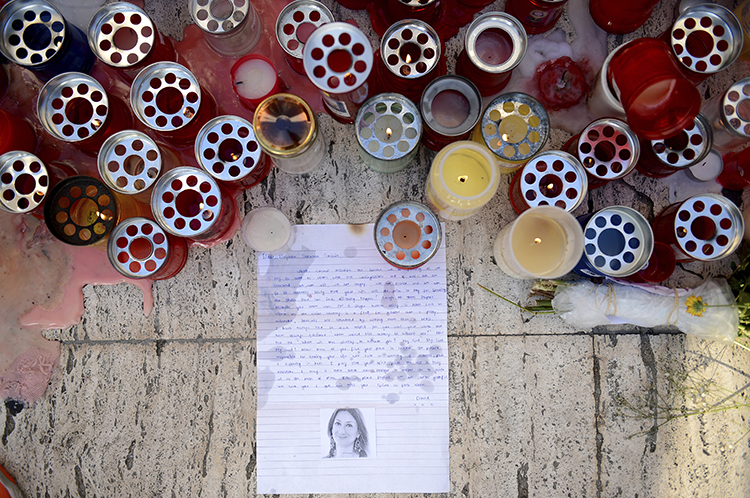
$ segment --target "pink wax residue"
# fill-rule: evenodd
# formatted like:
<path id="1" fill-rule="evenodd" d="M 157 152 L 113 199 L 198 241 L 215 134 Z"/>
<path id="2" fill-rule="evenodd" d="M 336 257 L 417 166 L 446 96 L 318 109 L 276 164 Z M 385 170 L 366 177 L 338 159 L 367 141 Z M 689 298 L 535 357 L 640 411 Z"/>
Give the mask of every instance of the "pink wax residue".
<path id="1" fill-rule="evenodd" d="M 5 370 L 0 378 L 0 399 L 10 399 L 28 404 L 40 399 L 44 394 L 53 370 L 59 359 L 59 348 L 57 351 L 33 348 L 18 356 L 11 366 Z"/>
<path id="2" fill-rule="evenodd" d="M 500 65 L 507 61 L 510 57 L 513 51 L 513 43 L 508 33 L 502 30 L 492 28 L 483 31 L 477 38 L 475 44 L 477 55 L 484 63 L 495 66 Z"/>
<path id="3" fill-rule="evenodd" d="M 453 90 L 446 90 L 439 93 L 434 97 L 431 108 L 433 116 L 438 123 L 443 126 L 449 128 L 453 128 L 457 127 L 465 122 L 469 115 L 470 107 L 468 100 L 460 92 Z"/>

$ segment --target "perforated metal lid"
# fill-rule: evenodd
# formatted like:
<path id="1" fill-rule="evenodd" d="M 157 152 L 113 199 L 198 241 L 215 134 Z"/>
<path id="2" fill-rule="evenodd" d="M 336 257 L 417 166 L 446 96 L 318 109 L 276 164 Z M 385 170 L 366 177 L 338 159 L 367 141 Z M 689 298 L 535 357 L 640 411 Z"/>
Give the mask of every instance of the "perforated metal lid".
<path id="1" fill-rule="evenodd" d="M 450 137 L 463 135 L 473 129 L 479 121 L 482 109 L 482 100 L 480 92 L 472 82 L 464 77 L 453 75 L 445 75 L 437 78 L 428 84 L 424 91 L 420 100 L 420 108 L 425 125 L 442 135 Z M 466 119 L 459 126 L 450 127 L 440 123 L 433 113 L 433 103 L 437 95 L 445 91 L 455 91 L 465 98 L 468 106 Z"/>
<path id="2" fill-rule="evenodd" d="M 604 275 L 615 277 L 623 277 L 631 275 L 639 271 L 647 263 L 653 251 L 654 241 L 652 229 L 644 217 L 638 212 L 631 208 L 623 206 L 613 206 L 601 210 L 592 216 L 584 228 L 584 236 L 585 240 L 584 253 L 590 264 Z"/>
<path id="3" fill-rule="evenodd" d="M 222 2 L 215 0 L 188 0 L 190 14 L 193 20 L 203 31 L 215 35 L 221 35 L 229 33 L 238 27 L 246 18 L 251 7 L 249 0 L 233 0 Z"/>
<path id="4" fill-rule="evenodd" d="M 114 134 L 104 142 L 99 152 L 97 159 L 99 174 L 108 187 L 119 193 L 131 195 L 145 190 L 151 187 L 161 172 L 162 162 L 161 153 L 156 143 L 147 135 L 141 132 L 133 130 L 126 130 Z"/>
<path id="5" fill-rule="evenodd" d="M 201 169 L 189 167 L 178 167 L 167 172 L 157 181 L 152 192 L 151 203 L 152 212 L 156 220 L 165 231 L 177 236 L 189 238 L 199 236 L 211 229 L 221 213 L 222 205 L 222 196 L 218 185 L 214 179 Z"/>
<path id="6" fill-rule="evenodd" d="M 744 232 L 744 222 L 741 211 L 736 205 L 724 197 L 716 194 L 702 194 L 688 199 L 681 204 L 675 216 L 674 229 L 680 249 L 693 259 L 704 261 L 713 261 L 721 259 L 733 253 L 741 243 Z"/>
<path id="7" fill-rule="evenodd" d="M 582 203 L 588 188 L 588 181 L 586 173 L 578 160 L 570 154 L 562 151 L 547 151 L 539 154 L 530 160 L 523 168 L 520 174 L 520 187 L 524 199 L 530 207 L 549 205 L 556 206 L 569 212 L 573 211 Z"/>
<path id="8" fill-rule="evenodd" d="M 402 4 L 410 7 L 419 8 L 423 8 L 435 3 L 439 0 L 397 0 Z"/>
<path id="9" fill-rule="evenodd" d="M 489 12 L 478 17 L 469 25 L 465 40 L 465 50 L 472 63 L 485 72 L 498 74 L 508 72 L 517 66 L 524 57 L 528 46 L 527 34 L 522 24 L 514 17 L 507 13 L 495 12 Z M 481 58 L 477 48 L 477 42 L 480 36 L 486 30 L 498 30 L 506 33 L 512 44 L 512 50 L 510 56 L 505 60 L 492 65 Z"/>
<path id="10" fill-rule="evenodd" d="M 415 104 L 400 94 L 392 93 L 385 93 L 374 96 L 363 104 L 358 111 L 356 120 L 357 138 L 360 145 L 371 155 L 376 158 L 386 160 L 392 160 L 406 156 L 418 146 L 422 133 L 422 120 Z"/>
<path id="11" fill-rule="evenodd" d="M 687 168 L 702 161 L 710 151 L 713 144 L 713 131 L 705 116 L 699 113 L 690 126 L 675 136 L 668 139 L 653 140 L 649 142 L 655 155 L 661 162 L 673 168 Z"/>
<path id="12" fill-rule="evenodd" d="M 130 98 L 132 108 L 138 119 L 148 126 L 158 131 L 172 131 L 180 129 L 190 123 L 199 110 L 201 103 L 201 90 L 198 80 L 185 66 L 172 62 L 158 62 L 143 69 L 136 77 L 131 86 Z"/>
<path id="13" fill-rule="evenodd" d="M 392 74 L 405 79 L 415 79 L 424 76 L 432 71 L 438 64 L 441 54 L 441 46 L 438 34 L 431 26 L 424 22 L 413 19 L 407 19 L 395 23 L 384 33 L 381 43 L 381 57 L 384 64 Z"/>
<path id="14" fill-rule="evenodd" d="M 297 0 L 284 7 L 277 18 L 276 31 L 277 40 L 284 51 L 291 56 L 297 59 L 302 59 L 306 41 L 311 31 L 323 25 L 334 21 L 333 15 L 327 7 L 321 3 L 313 0 Z"/>
<path id="15" fill-rule="evenodd" d="M 88 29 L 88 39 L 89 45 L 96 56 L 106 64 L 116 67 L 131 67 L 143 61 L 149 54 L 154 44 L 155 34 L 155 28 L 147 13 L 137 6 L 127 2 L 120 2 L 103 6 L 90 21 Z"/>
<path id="16" fill-rule="evenodd" d="M 612 180 L 624 177 L 635 167 L 640 156 L 640 141 L 633 131 L 622 121 L 611 118 L 605 118 L 593 122 L 582 131 L 578 140 L 577 149 L 578 157 L 586 171 L 594 177 L 606 180 Z"/>
<path id="17" fill-rule="evenodd" d="M 325 24 L 314 31 L 310 36 L 305 46 L 303 61 L 305 72 L 316 87 L 325 92 L 339 94 L 345 94 L 358 88 L 365 83 L 372 69 L 373 63 L 373 52 L 369 40 L 361 30 L 351 24 L 342 22 L 334 22 Z"/>
<path id="18" fill-rule="evenodd" d="M 101 129 L 107 119 L 109 111 L 109 99 L 107 93 L 99 82 L 92 77 L 82 73 L 70 72 L 58 75 L 47 82 L 42 88 L 39 93 L 37 105 L 37 115 L 45 130 L 57 139 L 68 142 L 79 142 L 87 139 Z"/>
<path id="19" fill-rule="evenodd" d="M 550 126 L 548 114 L 542 104 L 528 94 L 517 92 L 511 92 L 499 96 L 490 103 L 485 110 L 481 119 L 483 139 L 487 145 L 498 157 L 507 162 L 516 163 L 525 162 L 539 152 L 546 142 L 550 132 Z"/>
<path id="20" fill-rule="evenodd" d="M 169 244 L 165 232 L 155 221 L 140 217 L 134 217 L 122 221 L 113 229 L 107 244 L 107 251 L 110 262 L 115 269 L 126 277 L 139 279 L 152 276 L 160 270 L 168 259 L 170 251 Z"/>
<path id="21" fill-rule="evenodd" d="M 0 49 L 6 57 L 17 64 L 28 67 L 39 66 L 48 62 L 54 57 L 63 46 L 67 30 L 66 23 L 61 13 L 51 4 L 42 0 L 16 0 L 6 3 L 0 11 L 0 26 L 2 26 L 2 40 L 0 40 Z"/>
<path id="22" fill-rule="evenodd" d="M 199 132 L 195 141 L 195 154 L 200 165 L 206 172 L 217 180 L 226 181 L 234 181 L 241 180 L 254 171 L 261 162 L 262 151 L 256 139 L 252 124 L 248 121 L 238 116 L 225 115 L 214 118 L 205 124 Z"/>
<path id="23" fill-rule="evenodd" d="M 723 70 L 736 61 L 743 49 L 743 30 L 737 17 L 728 9 L 719 5 L 708 3 L 704 3 L 688 9 L 681 14 L 675 22 L 672 28 L 670 40 L 673 52 L 681 63 L 690 70 L 697 73 L 710 74 Z"/>
<path id="24" fill-rule="evenodd" d="M 375 224 L 374 231 L 375 242 L 379 252 L 384 259 L 394 266 L 404 269 L 412 269 L 423 265 L 433 257 L 439 249 L 442 236 L 441 226 L 438 218 L 428 207 L 420 203 L 412 201 L 404 201 L 393 204 L 382 211 Z"/>
<path id="25" fill-rule="evenodd" d="M 741 80 L 731 85 L 725 93 L 722 101 L 721 118 L 729 129 L 729 131 L 743 137 L 750 137 L 750 121 L 745 113 L 740 114 L 739 109 L 750 104 L 747 99 L 750 99 L 750 77 Z"/>
<path id="26" fill-rule="evenodd" d="M 306 151 L 317 137 L 317 121 L 314 113 L 307 103 L 301 98 L 292 94 L 276 94 L 265 99 L 258 107 L 255 112 L 253 126 L 257 140 L 265 151 L 274 158 L 294 157 Z"/>
<path id="27" fill-rule="evenodd" d="M 42 161 L 33 154 L 22 151 L 11 151 L 0 156 L 0 208 L 10 213 L 27 213 L 39 206 L 43 201 L 47 193 L 50 181 L 46 167 Z"/>

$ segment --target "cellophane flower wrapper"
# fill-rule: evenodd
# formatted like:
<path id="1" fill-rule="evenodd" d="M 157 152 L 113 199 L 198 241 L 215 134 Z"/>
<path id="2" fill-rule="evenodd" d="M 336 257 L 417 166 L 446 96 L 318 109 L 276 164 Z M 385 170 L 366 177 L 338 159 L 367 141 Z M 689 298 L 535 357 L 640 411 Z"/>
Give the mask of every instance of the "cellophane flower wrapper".
<path id="1" fill-rule="evenodd" d="M 705 339 L 730 344 L 736 339 L 739 323 L 739 313 L 732 293 L 725 279 L 710 279 L 695 289 L 672 289 L 659 286 L 625 283 L 612 281 L 601 284 L 595 284 L 589 281 L 580 281 L 558 286 L 552 304 L 553 308 L 565 322 L 577 328 L 586 329 L 602 325 L 625 323 L 646 327 L 674 325 L 682 332 Z M 688 306 L 688 298 L 694 303 L 698 298 L 703 303 L 702 314 L 698 316 L 694 305 Z"/>

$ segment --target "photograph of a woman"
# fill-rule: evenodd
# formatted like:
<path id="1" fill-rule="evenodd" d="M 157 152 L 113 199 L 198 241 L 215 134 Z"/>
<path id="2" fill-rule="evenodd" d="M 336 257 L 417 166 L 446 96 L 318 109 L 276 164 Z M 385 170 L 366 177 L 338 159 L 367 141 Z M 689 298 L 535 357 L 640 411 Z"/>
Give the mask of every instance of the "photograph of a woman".
<path id="1" fill-rule="evenodd" d="M 330 448 L 327 458 L 358 458 L 368 457 L 368 435 L 363 416 L 361 411 L 356 408 L 339 408 L 334 411 L 329 421 L 327 428 L 327 435 L 330 441 Z"/>

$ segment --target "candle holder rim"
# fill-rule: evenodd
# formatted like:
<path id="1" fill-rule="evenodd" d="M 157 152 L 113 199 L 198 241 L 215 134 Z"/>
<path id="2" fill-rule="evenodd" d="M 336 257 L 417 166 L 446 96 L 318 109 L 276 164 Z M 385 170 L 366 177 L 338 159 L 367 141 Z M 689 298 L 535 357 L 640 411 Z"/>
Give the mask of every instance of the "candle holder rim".
<path id="1" fill-rule="evenodd" d="M 225 18 L 217 18 L 211 11 L 211 6 L 214 0 L 208 0 L 205 6 L 199 5 L 199 0 L 188 0 L 189 13 L 193 21 L 202 31 L 213 36 L 231 35 L 234 30 L 241 26 L 243 22 L 247 19 L 250 9 L 254 9 L 250 1 L 247 0 L 239 5 L 235 2 L 228 2 L 232 8 L 232 12 Z M 207 17 L 204 20 L 199 18 L 199 12 L 206 12 Z M 210 29 L 210 24 L 212 21 L 217 23 L 217 29 Z M 239 21 L 234 18 L 237 13 L 241 13 L 242 17 Z M 229 24 L 226 26 L 228 20 Z"/>
<path id="2" fill-rule="evenodd" d="M 419 109 L 422 114 L 424 126 L 428 126 L 440 134 L 447 137 L 460 136 L 473 129 L 479 121 L 482 115 L 482 96 L 474 83 L 465 77 L 457 75 L 445 75 L 437 78 L 428 84 L 425 88 L 420 99 Z M 456 127 L 445 127 L 435 120 L 432 111 L 432 101 L 439 93 L 449 90 L 457 91 L 467 98 L 469 105 L 469 115 L 463 123 Z"/>
<path id="3" fill-rule="evenodd" d="M 110 189 L 120 194 L 131 195 L 148 190 L 157 180 L 162 168 L 162 158 L 161 151 L 156 142 L 148 135 L 137 130 L 122 130 L 108 137 L 101 146 L 97 158 L 97 164 L 99 175 Z M 142 150 L 135 154 L 143 159 L 144 163 L 143 171 L 137 175 L 126 173 L 120 176 L 127 176 L 129 185 L 131 180 L 142 180 L 145 185 L 141 190 L 117 186 L 117 179 L 109 169 L 109 165 L 112 161 L 113 155 L 118 156 L 115 152 L 116 147 L 126 140 L 140 140 L 146 143 Z M 146 149 L 155 151 L 157 155 L 156 159 L 152 161 L 145 157 Z M 154 168 L 158 171 L 153 177 L 149 176 L 148 171 Z M 122 161 L 131 156 L 123 155 Z"/>
<path id="4" fill-rule="evenodd" d="M 582 130 L 576 143 L 576 154 L 584 169 L 593 177 L 605 180 L 613 180 L 622 178 L 630 173 L 636 166 L 639 160 L 641 151 L 641 140 L 625 121 L 617 118 L 602 118 L 592 122 Z M 579 156 L 581 138 L 588 135 L 589 132 L 597 128 L 605 127 L 606 126 L 611 126 L 627 137 L 627 143 L 622 148 L 628 146 L 631 154 L 627 166 L 623 168 L 621 172 L 613 174 L 611 169 L 607 167 L 607 174 L 601 177 L 596 171 L 596 167 L 601 164 L 609 165 L 618 159 L 616 155 L 609 161 L 601 161 L 598 157 L 595 163 L 590 167 L 585 164 L 586 160 Z M 595 157 L 595 146 L 592 150 L 583 157 Z"/>
<path id="5" fill-rule="evenodd" d="M 373 235 L 376 248 L 382 257 L 390 264 L 401 269 L 414 269 L 424 265 L 436 255 L 442 242 L 442 226 L 439 218 L 428 206 L 420 202 L 408 200 L 410 201 L 399 201 L 391 204 L 382 210 L 375 221 L 373 228 Z M 409 261 L 410 264 L 403 264 L 396 258 L 390 258 L 385 248 L 381 246 L 382 228 L 381 224 L 386 221 L 389 214 L 394 214 L 399 217 L 405 218 L 401 221 L 411 221 L 412 210 L 422 212 L 426 217 L 422 222 L 416 221 L 412 221 L 418 226 L 429 222 L 433 228 L 432 234 L 428 234 L 428 239 L 432 239 L 430 250 L 426 257 L 422 257 L 422 252 L 420 252 L 420 258 L 413 259 L 409 250 L 403 250 L 405 257 L 403 261 Z M 408 218 L 402 215 L 403 208 L 410 209 L 410 214 Z M 424 231 L 420 226 L 420 234 Z M 396 252 L 395 248 L 390 252 Z M 413 247 L 419 247 L 418 244 Z"/>
<path id="6" fill-rule="evenodd" d="M 566 211 L 571 212 L 581 205 L 588 191 L 588 177 L 586 171 L 580 162 L 577 157 L 565 151 L 557 150 L 549 150 L 537 154 L 518 170 L 520 171 L 515 174 L 525 175 L 526 169 L 536 168 L 538 162 L 551 157 L 561 158 L 577 175 L 577 182 L 573 182 L 578 188 L 578 195 L 574 202 L 569 204 L 566 200 Z M 531 207 L 533 207 L 525 196 L 526 192 L 531 191 L 541 194 L 538 188 L 537 189 L 526 187 L 528 184 L 521 182 L 521 191 L 524 196 L 524 201 Z M 550 200 L 555 200 L 539 196 L 535 202 Z M 565 185 L 563 189 L 558 197 L 563 197 L 565 193 Z M 539 181 L 532 185 L 538 187 Z M 565 169 L 559 172 L 561 176 Z M 541 176 L 543 173 L 536 172 Z"/>
<path id="7" fill-rule="evenodd" d="M 480 119 L 482 137 L 487 148 L 502 161 L 513 164 L 522 164 L 539 152 L 544 146 L 549 137 L 550 131 L 549 115 L 544 107 L 537 99 L 530 95 L 522 92 L 509 92 L 498 96 L 487 105 Z M 520 155 L 518 159 L 509 158 L 496 152 L 490 145 L 491 140 L 495 135 L 499 135 L 499 127 L 494 135 L 485 134 L 485 126 L 491 123 L 497 126 L 504 118 L 497 122 L 489 118 L 491 113 L 504 103 L 512 101 L 516 104 L 520 103 L 529 106 L 531 111 L 526 119 L 522 118 L 528 125 L 528 119 L 535 114 L 539 116 L 540 124 L 534 128 L 540 135 L 538 142 L 530 142 L 528 132 L 522 141 L 514 143 L 518 147 L 525 142 L 530 148 L 529 154 L 521 154 L 517 150 L 513 157 Z M 507 113 L 511 115 L 519 115 L 518 111 L 514 109 L 513 113 Z M 502 141 L 499 145 L 511 143 Z"/>
<path id="8" fill-rule="evenodd" d="M 394 161 L 406 157 L 415 151 L 419 145 L 423 131 L 423 122 L 418 108 L 411 100 L 400 94 L 392 92 L 377 94 L 367 100 L 360 106 L 355 120 L 356 128 L 356 136 L 359 146 L 372 156 L 379 160 L 386 161 Z M 364 121 L 364 117 L 366 113 L 371 112 L 375 106 L 382 103 L 387 103 L 388 111 L 378 115 L 383 116 L 389 115 L 397 117 L 408 111 L 412 114 L 414 120 L 410 125 L 404 126 L 404 132 L 402 132 L 402 138 L 407 126 L 415 127 L 417 132 L 415 137 L 401 139 L 408 143 L 409 147 L 406 151 L 402 151 L 396 147 L 394 155 L 390 157 L 386 157 L 381 154 L 377 155 L 368 149 L 368 144 L 374 141 L 379 142 L 381 146 L 378 151 L 379 153 L 384 146 L 391 145 L 390 143 L 385 143 L 379 140 L 373 130 L 372 138 L 365 142 L 360 132 L 364 128 L 373 128 L 377 122 L 377 118 L 368 126 Z M 391 112 L 391 106 L 394 102 L 402 106 L 402 112 L 398 115 Z"/>
<path id="9" fill-rule="evenodd" d="M 462 140 L 451 143 L 440 150 L 433 160 L 433 165 L 435 161 L 439 161 L 433 175 L 431 167 L 430 175 L 437 177 L 445 191 L 449 193 L 450 197 L 464 202 L 466 208 L 474 207 L 472 201 L 480 200 L 490 192 L 496 192 L 499 186 L 500 174 L 499 168 L 496 160 L 490 151 L 481 145 L 471 140 Z M 482 156 L 486 160 L 489 167 L 490 179 L 486 188 L 478 194 L 473 196 L 464 196 L 457 194 L 450 189 L 445 182 L 442 172 L 446 159 L 451 152 L 459 147 L 468 148 Z"/>
<path id="10" fill-rule="evenodd" d="M 262 148 L 259 143 L 257 149 L 252 152 L 248 152 L 246 144 L 252 141 L 257 141 L 253 124 L 246 119 L 236 115 L 222 115 L 213 118 L 205 123 L 196 135 L 194 147 L 194 153 L 200 167 L 211 176 L 220 181 L 238 181 L 243 179 L 254 171 L 261 163 Z M 218 149 L 221 143 L 221 136 L 217 143 L 212 146 L 208 140 L 208 135 L 226 123 L 243 126 L 249 130 L 249 135 L 244 138 L 237 136 L 235 129 L 229 138 L 233 138 L 242 144 L 243 155 L 234 161 L 230 162 L 218 159 L 218 152 L 213 160 L 228 164 L 233 164 L 248 158 L 253 158 L 253 164 L 250 168 L 243 165 L 240 169 L 245 170 L 243 174 L 233 177 L 228 172 L 229 168 L 225 168 L 222 173 L 215 173 L 207 162 L 203 153 L 209 147 Z M 228 135 L 222 131 L 219 135 Z"/>
<path id="11" fill-rule="evenodd" d="M 114 269 L 128 278 L 141 279 L 150 277 L 158 273 L 169 259 L 172 252 L 166 232 L 156 221 L 143 217 L 133 217 L 122 221 L 113 228 L 107 242 L 107 256 Z M 135 258 L 129 250 L 131 242 L 140 238 L 145 238 L 151 243 L 152 249 L 150 255 L 146 258 Z M 145 265 L 137 272 L 132 271 L 129 264 L 122 263 L 117 259 L 120 252 L 127 252 L 130 258 L 140 263 L 150 260 L 156 262 L 156 268 L 150 271 L 145 269 Z M 130 240 L 125 248 L 117 248 L 117 242 L 122 236 Z M 165 256 L 159 260 L 151 257 L 157 249 L 165 250 Z M 153 229 L 149 235 L 142 234 L 140 228 L 147 224 L 152 225 Z M 126 232 L 130 226 L 136 226 L 140 231 L 133 237 Z M 153 240 L 156 234 L 161 234 L 165 239 L 160 245 Z"/>
<path id="12" fill-rule="evenodd" d="M 318 134 L 318 127 L 316 115 L 312 109 L 305 100 L 296 95 L 288 93 L 279 93 L 270 96 L 263 100 L 258 106 L 254 114 L 253 125 L 255 136 L 261 146 L 271 157 L 282 158 L 288 158 L 297 156 L 305 152 L 310 145 L 314 142 Z M 289 148 L 281 148 L 276 146 L 265 137 L 260 129 L 260 117 L 275 100 L 283 100 L 290 101 L 297 105 L 299 105 L 310 119 L 310 125 L 305 136 L 300 142 L 293 147 Z"/>
<path id="13" fill-rule="evenodd" d="M 619 257 L 626 248 L 616 255 L 607 256 L 598 251 L 598 245 L 595 246 L 596 252 L 590 254 L 584 250 L 583 256 L 595 270 L 603 275 L 613 277 L 625 277 L 630 276 L 643 269 L 648 262 L 653 252 L 655 240 L 652 228 L 644 216 L 638 211 L 628 206 L 617 205 L 604 208 L 592 214 L 583 228 L 584 236 L 584 248 L 586 244 L 586 233 L 590 228 L 597 232 L 596 228 L 591 226 L 599 216 L 608 216 L 617 215 L 622 218 L 621 225 L 629 222 L 634 224 L 633 238 L 637 238 L 640 244 L 636 250 L 630 250 L 638 255 L 630 264 L 626 262 L 617 270 L 608 269 L 604 272 L 592 261 L 595 256 L 609 257 L 605 261 L 619 259 Z M 608 229 L 606 224 L 602 231 Z M 597 233 L 595 239 L 600 235 Z"/>
<path id="14" fill-rule="evenodd" d="M 157 30 L 148 14 L 138 6 L 129 2 L 118 2 L 104 5 L 96 12 L 89 22 L 87 30 L 89 47 L 99 60 L 110 66 L 122 68 L 132 67 L 140 63 L 153 51 Z M 113 39 L 119 29 L 126 27 L 133 29 L 132 23 L 126 21 L 108 35 L 104 35 L 101 30 L 102 26 L 117 13 L 139 14 L 152 31 L 150 36 L 142 36 L 151 45 L 148 52 L 144 53 L 140 50 L 142 34 L 141 30 L 134 30 L 140 40 L 129 50 L 122 50 L 114 44 Z M 111 51 L 127 54 L 136 54 L 139 58 L 134 62 L 129 62 L 127 57 L 123 57 L 119 62 L 115 62 L 110 59 L 106 60 L 101 45 L 102 40 L 107 40 L 111 42 Z"/>
<path id="15" fill-rule="evenodd" d="M 46 53 L 52 46 L 56 38 L 66 39 L 69 25 L 58 8 L 50 2 L 43 0 L 14 0 L 6 3 L 0 10 L 0 25 L 2 29 L 2 36 L 0 40 L 0 52 L 8 59 L 23 67 L 38 68 L 42 67 L 55 57 L 64 42 L 59 43 L 55 49 L 55 53 L 48 57 Z M 56 36 L 51 37 L 49 44 L 40 50 L 32 50 L 26 46 L 22 36 L 18 36 L 27 52 L 27 57 L 21 58 L 16 55 L 17 49 L 11 50 L 9 46 L 8 37 L 17 32 L 23 33 L 31 22 L 24 19 L 22 13 L 31 10 L 38 14 L 35 9 L 50 9 L 52 17 L 46 24 L 51 25 L 56 22 L 62 22 L 63 26 L 60 31 L 55 31 Z M 24 23 L 23 30 L 14 30 L 10 21 L 13 17 L 20 20 Z M 40 55 L 40 62 L 26 61 L 26 59 L 32 59 L 34 55 Z"/>
<path id="16" fill-rule="evenodd" d="M 740 210 L 736 205 L 723 195 L 710 193 L 706 193 L 692 196 L 680 203 L 675 213 L 673 228 L 676 238 L 678 247 L 691 258 L 700 261 L 716 261 L 724 258 L 732 254 L 739 246 L 742 243 L 745 227 L 744 219 Z M 682 223 L 686 223 L 679 219 L 680 212 L 688 209 L 688 202 L 694 203 L 698 201 L 707 201 L 716 201 L 726 212 L 732 223 L 731 230 L 726 230 L 734 233 L 734 237 L 730 238 L 729 242 L 722 251 L 713 254 L 709 256 L 701 255 L 698 247 L 693 251 L 688 251 L 685 245 L 685 238 L 676 237 L 678 226 Z M 715 233 L 711 240 L 714 242 L 718 235 Z"/>
<path id="17" fill-rule="evenodd" d="M 723 94 L 719 101 L 720 108 L 719 111 L 719 116 L 723 126 L 723 129 L 731 135 L 744 138 L 750 138 L 750 121 L 742 119 L 736 111 L 736 106 L 743 101 L 750 99 L 750 95 L 744 93 L 742 87 L 750 85 L 750 77 L 746 77 L 731 84 Z M 729 95 L 732 91 L 736 91 L 745 99 L 741 98 L 736 103 L 729 100 Z M 740 124 L 739 128 L 748 129 L 748 132 L 743 132 L 739 129 L 731 124 L 732 117 L 738 119 Z M 726 111 L 729 104 L 734 111 L 729 116 Z"/>
<path id="18" fill-rule="evenodd" d="M 693 122 L 693 130 L 698 130 L 694 133 L 689 133 L 685 130 L 679 132 L 673 136 L 676 136 L 681 133 L 687 133 L 689 137 L 700 135 L 704 138 L 700 145 L 700 150 L 694 159 L 686 161 L 680 161 L 673 163 L 666 161 L 666 156 L 671 149 L 667 148 L 664 152 L 660 153 L 656 151 L 655 146 L 658 144 L 664 144 L 666 148 L 666 139 L 652 140 L 648 142 L 655 156 L 663 163 L 673 169 L 687 169 L 701 162 L 709 153 L 712 149 L 713 143 L 713 130 L 708 120 L 703 114 L 699 112 Z M 679 152 L 689 149 L 693 150 L 697 147 L 690 147 L 692 142 L 689 138 L 688 146 Z"/>
<path id="19" fill-rule="evenodd" d="M 380 52 L 381 60 L 384 66 L 395 76 L 409 80 L 413 80 L 424 77 L 437 67 L 443 51 L 441 42 L 438 34 L 436 30 L 426 22 L 416 19 L 403 19 L 392 24 L 386 31 L 381 39 Z M 411 26 L 421 32 L 426 34 L 434 44 L 435 51 L 435 55 L 425 71 L 422 74 L 412 70 L 409 75 L 398 74 L 387 60 L 389 51 L 388 42 L 391 36 L 397 32 Z M 409 67 L 415 65 L 423 58 L 421 58 L 409 64 Z"/>
<path id="20" fill-rule="evenodd" d="M 319 27 L 330 22 L 334 22 L 335 19 L 329 8 L 322 3 L 315 0 L 295 0 L 284 7 L 280 12 L 277 18 L 276 25 L 276 37 L 279 44 L 285 53 L 297 59 L 302 59 L 306 43 L 301 42 L 296 36 L 296 28 L 293 34 L 299 44 L 296 50 L 289 50 L 286 42 L 292 39 L 292 35 L 288 35 L 282 36 L 283 32 L 283 24 L 287 22 L 293 12 L 299 10 L 300 7 L 309 7 L 313 10 L 321 13 L 321 20 L 328 19 L 315 27 Z"/>
<path id="21" fill-rule="evenodd" d="M 43 161 L 34 154 L 26 151 L 14 151 L 10 151 L 0 155 L 0 177 L 8 172 L 14 177 L 10 184 L 14 191 L 18 193 L 14 188 L 16 178 L 23 174 L 31 175 L 36 180 L 42 176 L 47 176 L 47 186 L 40 186 L 38 181 L 36 181 L 37 190 L 28 194 L 21 194 L 20 197 L 28 200 L 29 204 L 26 208 L 19 208 L 18 203 L 17 196 L 14 195 L 13 199 L 7 200 L 4 195 L 0 195 L 0 210 L 16 214 L 26 213 L 33 210 L 42 204 L 50 188 L 51 180 L 47 167 Z M 37 162 L 41 167 L 37 174 L 29 170 L 30 163 Z M 23 170 L 17 171 L 13 167 L 17 160 L 23 162 Z M 44 197 L 38 202 L 34 199 L 34 195 L 40 193 Z M 12 200 L 16 207 L 9 205 Z"/>
<path id="22" fill-rule="evenodd" d="M 488 73 L 499 74 L 510 71 L 520 64 L 526 53 L 528 46 L 528 37 L 524 26 L 513 16 L 504 12 L 493 11 L 485 13 L 474 19 L 467 29 L 464 46 L 467 54 L 472 63 L 480 69 Z M 479 58 L 476 52 L 476 41 L 482 32 L 492 28 L 496 28 L 506 32 L 510 36 L 513 46 L 511 53 L 508 59 L 501 64 L 495 65 L 487 64 Z"/>
<path id="23" fill-rule="evenodd" d="M 137 74 L 131 85 L 130 92 L 130 103 L 134 114 L 143 124 L 152 129 L 163 132 L 170 132 L 184 128 L 190 124 L 198 113 L 202 102 L 202 88 L 196 76 L 185 66 L 176 62 L 166 61 L 160 61 L 145 67 Z M 152 90 L 149 84 L 153 78 L 164 79 L 167 72 L 177 73 L 178 78 L 185 78 L 191 83 L 187 89 L 180 89 L 183 96 L 190 92 L 195 92 L 198 100 L 190 105 L 196 109 L 190 119 L 184 120 L 180 126 L 171 125 L 171 120 L 167 119 L 167 125 L 159 127 L 156 123 L 156 118 L 162 116 L 175 116 L 182 115 L 188 101 L 184 99 L 182 107 L 176 113 L 169 115 L 163 113 L 154 103 L 153 107 L 158 111 L 153 117 L 148 117 L 145 113 L 145 109 L 151 105 L 145 103 L 141 96 L 144 92 Z M 176 89 L 175 85 L 167 86 Z M 160 90 L 168 87 L 163 85 Z M 154 95 L 154 101 L 156 100 L 156 95 Z M 158 90 L 151 93 L 158 93 Z"/>

